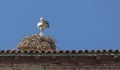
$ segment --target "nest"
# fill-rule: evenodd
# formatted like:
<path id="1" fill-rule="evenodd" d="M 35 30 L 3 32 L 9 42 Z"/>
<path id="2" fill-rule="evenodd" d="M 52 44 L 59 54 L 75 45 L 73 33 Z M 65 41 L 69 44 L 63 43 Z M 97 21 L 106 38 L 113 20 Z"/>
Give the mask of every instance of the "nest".
<path id="1" fill-rule="evenodd" d="M 19 50 L 42 50 L 40 51 L 47 50 L 56 50 L 55 40 L 54 39 L 47 36 L 41 36 L 37 34 L 38 35 L 34 35 L 27 37 L 23 38 L 20 43 L 17 47 Z"/>

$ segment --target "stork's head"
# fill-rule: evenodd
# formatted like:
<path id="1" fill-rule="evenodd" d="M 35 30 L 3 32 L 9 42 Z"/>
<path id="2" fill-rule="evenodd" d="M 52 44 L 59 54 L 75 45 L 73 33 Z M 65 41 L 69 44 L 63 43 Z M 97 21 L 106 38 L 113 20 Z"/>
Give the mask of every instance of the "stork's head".
<path id="1" fill-rule="evenodd" d="M 40 21 L 44 20 L 43 16 L 42 18 L 41 16 Z"/>

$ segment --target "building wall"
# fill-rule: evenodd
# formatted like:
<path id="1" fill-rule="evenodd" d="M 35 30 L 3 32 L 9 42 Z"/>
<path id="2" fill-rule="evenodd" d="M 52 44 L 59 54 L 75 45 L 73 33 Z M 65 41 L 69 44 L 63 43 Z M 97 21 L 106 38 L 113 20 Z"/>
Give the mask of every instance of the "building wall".
<path id="1" fill-rule="evenodd" d="M 41 57 L 43 56 L 39 57 L 41 56 L 25 56 L 27 57 L 23 56 L 16 57 L 10 56 L 12 57 L 8 56 L 10 57 L 1 56 L 3 57 L 0 57 L 0 70 L 120 70 L 120 61 L 119 57 L 109 56 L 100 56 L 96 57 L 92 56 L 78 56 L 80 57 L 71 56 L 73 57 L 69 56 L 70 57 L 66 56 L 58 56 L 60 57 L 52 56 L 47 56 Z"/>

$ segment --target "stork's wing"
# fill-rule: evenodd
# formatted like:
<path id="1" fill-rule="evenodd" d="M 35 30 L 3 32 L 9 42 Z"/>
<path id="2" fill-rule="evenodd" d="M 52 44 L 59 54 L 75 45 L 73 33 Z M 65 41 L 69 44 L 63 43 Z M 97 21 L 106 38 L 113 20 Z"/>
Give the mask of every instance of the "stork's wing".
<path id="1" fill-rule="evenodd" d="M 44 22 L 48 25 L 46 26 L 49 27 L 49 22 L 47 21 Z"/>

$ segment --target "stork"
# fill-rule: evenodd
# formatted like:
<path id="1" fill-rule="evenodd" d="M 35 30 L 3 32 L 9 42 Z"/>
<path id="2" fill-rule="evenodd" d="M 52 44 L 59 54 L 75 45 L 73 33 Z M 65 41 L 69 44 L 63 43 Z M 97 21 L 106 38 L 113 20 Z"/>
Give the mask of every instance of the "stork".
<path id="1" fill-rule="evenodd" d="M 40 22 L 38 22 L 37 26 L 40 30 L 40 35 L 43 35 L 43 31 L 44 29 L 49 27 L 49 25 L 48 21 L 46 21 L 42 16 L 40 19 Z"/>

